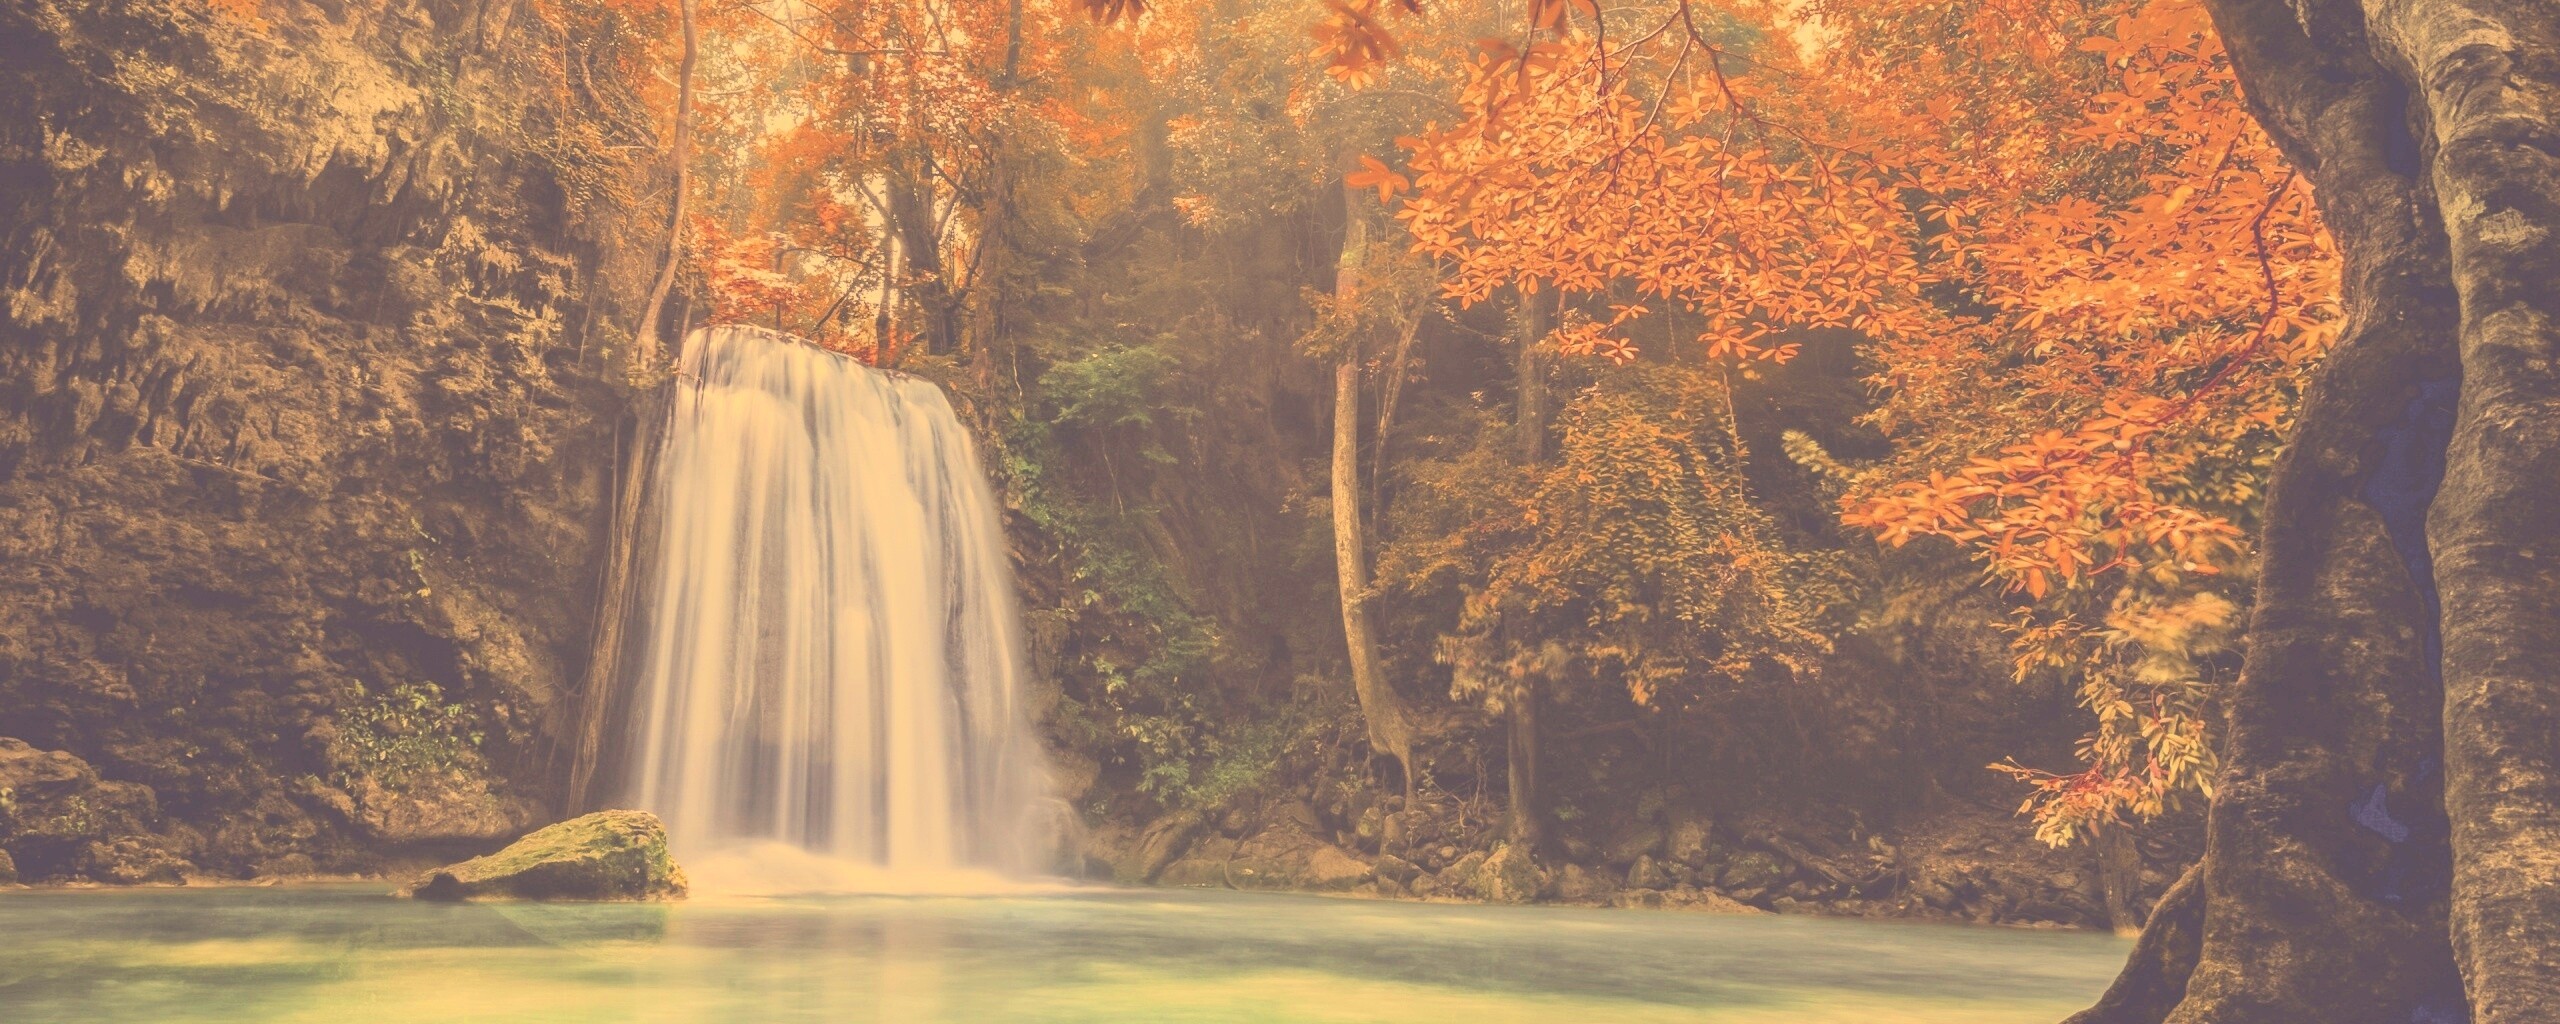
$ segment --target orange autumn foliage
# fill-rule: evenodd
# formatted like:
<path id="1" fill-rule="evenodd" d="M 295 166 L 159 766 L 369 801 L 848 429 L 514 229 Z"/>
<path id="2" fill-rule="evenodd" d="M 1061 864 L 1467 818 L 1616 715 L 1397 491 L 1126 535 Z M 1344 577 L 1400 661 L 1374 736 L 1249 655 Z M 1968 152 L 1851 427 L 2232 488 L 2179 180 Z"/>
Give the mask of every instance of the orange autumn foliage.
<path id="1" fill-rule="evenodd" d="M 1883 400 L 1872 421 L 1898 441 L 1898 458 L 1862 473 L 1843 501 L 1842 521 L 1896 546 L 1927 537 L 1960 544 L 2023 608 L 2014 632 L 2020 673 L 2057 667 L 2080 677 L 2082 702 L 2100 719 L 2077 773 L 2006 768 L 2032 785 L 2044 836 L 2059 842 L 2114 816 L 2156 814 L 2212 777 L 2197 678 L 2169 678 L 2154 647 L 2196 632 L 2139 628 L 2194 604 L 2221 572 L 2243 563 L 2242 525 L 2271 439 L 2285 427 L 2301 373 L 2336 333 L 2336 261 L 2308 194 L 2251 119 L 2201 6 L 2193 0 L 2112 0 L 2063 11 L 2021 0 L 1820 0 L 1807 6 L 1681 3 L 1642 22 L 1557 0 L 1532 0 L 1520 39 L 1485 41 L 1458 102 L 1465 116 L 1403 140 L 1404 167 L 1373 160 L 1352 181 L 1393 199 L 1418 248 L 1444 261 L 1452 298 L 1475 303 L 1506 289 L 1556 290 L 1584 314 L 1550 337 L 1562 350 L 1613 359 L 1784 361 L 1798 331 L 1843 327 L 1863 335 Z"/>

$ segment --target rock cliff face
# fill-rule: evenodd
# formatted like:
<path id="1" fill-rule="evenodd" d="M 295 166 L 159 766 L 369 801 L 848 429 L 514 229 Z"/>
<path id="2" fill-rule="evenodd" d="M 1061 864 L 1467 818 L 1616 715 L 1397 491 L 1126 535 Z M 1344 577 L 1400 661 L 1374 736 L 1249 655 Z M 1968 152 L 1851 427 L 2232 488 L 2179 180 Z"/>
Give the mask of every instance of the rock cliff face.
<path id="1" fill-rule="evenodd" d="M 214 874 L 363 869 L 386 849 L 486 842 L 523 831 L 551 800 L 548 737 L 582 668 L 625 389 L 609 370 L 646 247 L 631 157 L 655 146 L 644 107 L 574 69 L 624 59 L 575 21 L 603 9 L 490 0 L 269 1 L 252 16 L 185 0 L 23 0 L 0 6 L 0 733 L 65 758 L 34 765 L 118 796 L 86 835 L 0 836 L 25 881 L 101 875 L 86 843 L 135 847 L 119 861 Z"/>

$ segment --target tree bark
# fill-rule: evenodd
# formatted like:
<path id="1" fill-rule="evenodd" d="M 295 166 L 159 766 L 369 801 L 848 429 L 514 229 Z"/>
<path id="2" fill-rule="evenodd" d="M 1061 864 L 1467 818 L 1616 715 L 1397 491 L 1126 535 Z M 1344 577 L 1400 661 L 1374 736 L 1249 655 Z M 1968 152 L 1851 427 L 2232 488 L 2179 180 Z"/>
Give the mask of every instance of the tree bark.
<path id="1" fill-rule="evenodd" d="M 2338 1021 L 2509 1024 L 2560 1019 L 2560 790 L 2560 580 L 2539 553 L 2560 550 L 2560 316 L 2560 258 L 2552 231 L 2560 225 L 2560 8 L 2518 0 L 2212 0 L 2213 12 L 2259 119 L 2312 182 L 2343 259 L 2347 328 L 2313 383 L 2270 487 L 2257 600 L 2242 677 L 2230 693 L 2225 766 L 2199 871 L 2202 929 L 2188 930 L 2164 899 L 2118 986 L 2078 1023 Z"/>
<path id="2" fill-rule="evenodd" d="M 557 734 L 570 737 L 567 810 L 571 815 L 602 809 L 610 796 L 597 781 L 604 765 L 613 755 L 610 725 L 622 718 L 622 663 L 629 634 L 625 631 L 634 609 L 636 578 L 641 570 L 638 554 L 647 535 L 646 498 L 670 405 L 669 387 L 685 386 L 679 381 L 643 392 L 627 419 L 630 440 L 621 452 L 615 477 L 606 562 L 598 587 L 599 603 L 591 631 L 588 661 L 574 706 L 577 717 Z"/>
<path id="3" fill-rule="evenodd" d="M 956 350 L 960 331 L 960 296 L 948 275 L 942 251 L 935 207 L 929 154 L 912 153 L 904 160 L 908 165 L 889 184 L 892 227 L 898 234 L 904 277 L 902 289 L 914 302 L 921 319 L 922 343 L 927 354 L 950 354 Z"/>
<path id="4" fill-rule="evenodd" d="M 2128 823 L 2111 823 L 2101 827 L 2092 838 L 2096 848 L 2098 877 L 2102 896 L 2113 928 L 2120 934 L 2137 934 L 2144 922 L 2139 906 L 2142 860 L 2132 825 Z"/>
<path id="5" fill-rule="evenodd" d="M 2063 1024 L 2116 1024 L 2120 1022 L 2156 1022 L 2164 1020 L 2184 997 L 2202 945 L 2201 932 L 2205 908 L 2202 864 L 2189 868 L 2154 907 L 2120 976 L 2092 1007 L 2067 1019 Z"/>
<path id="6" fill-rule="evenodd" d="M 1384 676 L 1367 601 L 1369 586 L 1364 519 L 1361 514 L 1359 459 L 1360 355 L 1356 337 L 1345 338 L 1334 372 L 1333 439 L 1331 461 L 1331 507 L 1340 600 L 1349 665 L 1371 748 L 1395 756 L 1404 778 L 1406 806 L 1411 808 L 1418 789 L 1413 761 L 1413 730 L 1403 704 Z M 1354 202 L 1345 202 L 1345 244 L 1338 262 L 1335 292 L 1338 315 L 1349 316 L 1358 298 L 1356 263 L 1366 242 L 1365 222 Z"/>
<path id="7" fill-rule="evenodd" d="M 2426 165 L 2449 245 L 2451 281 L 2460 298 L 2460 401 L 2452 425 L 2442 492 L 2428 516 L 2426 538 L 2442 595 L 2446 810 L 2452 830 L 2452 940 L 2477 1024 L 2560 1021 L 2560 510 L 2560 196 L 2560 6 L 2544 0 L 2369 0 L 2365 5 L 2377 49 L 2426 110 L 2432 160 Z"/>
<path id="8" fill-rule="evenodd" d="M 1518 298 L 1516 326 L 1517 333 L 1515 415 L 1515 450 L 1521 465 L 1535 466 L 1544 460 L 1549 416 L 1547 386 L 1548 361 L 1541 345 L 1550 326 L 1534 295 L 1524 294 Z"/>
<path id="9" fill-rule="evenodd" d="M 669 150 L 672 196 L 666 236 L 666 250 L 658 275 L 652 286 L 630 358 L 636 368 L 646 370 L 656 366 L 664 310 L 681 262 L 683 224 L 686 215 L 689 186 L 689 154 L 691 141 L 694 73 L 698 55 L 697 0 L 679 0 L 682 48 L 677 78 L 677 103 Z"/>
<path id="10" fill-rule="evenodd" d="M 1545 839 L 1545 813 L 1540 784 L 1539 702 L 1542 698 L 1538 668 L 1519 672 L 1508 707 L 1507 780 L 1510 812 L 1508 826 L 1509 840 L 1534 848 Z M 1516 328 L 1514 445 L 1517 462 L 1532 471 L 1543 462 L 1549 415 L 1546 378 L 1548 364 L 1540 347 L 1548 328 L 1534 295 L 1524 293 L 1518 297 Z"/>
<path id="11" fill-rule="evenodd" d="M 1366 539 L 1360 512 L 1358 453 L 1359 364 L 1356 354 L 1345 353 L 1335 368 L 1334 442 L 1332 452 L 1332 510 L 1340 596 L 1347 651 L 1355 689 L 1372 749 L 1395 756 L 1403 775 L 1408 808 L 1416 793 L 1412 729 L 1400 699 L 1385 680 L 1367 602 L 1369 586 L 1365 553 Z"/>

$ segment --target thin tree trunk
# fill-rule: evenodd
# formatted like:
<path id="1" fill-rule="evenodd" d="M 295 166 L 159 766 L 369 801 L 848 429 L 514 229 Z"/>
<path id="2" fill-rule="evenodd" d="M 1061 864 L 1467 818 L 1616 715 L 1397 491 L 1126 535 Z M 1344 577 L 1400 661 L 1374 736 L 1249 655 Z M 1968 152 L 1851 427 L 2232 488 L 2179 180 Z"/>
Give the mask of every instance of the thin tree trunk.
<path id="1" fill-rule="evenodd" d="M 1515 417 L 1515 451 L 1521 464 L 1534 467 L 1544 460 L 1549 416 L 1547 386 L 1548 361 L 1542 346 L 1550 325 L 1535 295 L 1522 294 L 1518 299 L 1516 326 L 1517 331 Z"/>
<path id="2" fill-rule="evenodd" d="M 1006 317 L 1012 258 L 1011 235 L 1015 220 L 1014 165 L 1004 138 L 987 153 L 989 168 L 987 197 L 983 206 L 972 292 L 976 292 L 975 313 L 962 340 L 973 363 L 972 375 L 980 398 L 973 411 L 986 436 L 994 436 L 997 425 L 995 396 L 999 389 L 998 375 L 1012 364 Z M 1011 0 L 1007 9 L 1005 57 L 994 84 L 999 93 L 1009 95 L 1018 88 L 1024 36 L 1024 0 Z"/>
<path id="3" fill-rule="evenodd" d="M 949 279 L 936 226 L 931 170 L 924 155 L 912 153 L 903 158 L 910 165 L 893 177 L 889 204 L 893 229 L 898 233 L 906 279 L 902 287 L 921 315 L 922 341 L 927 354 L 949 354 L 958 346 L 960 293 Z"/>
<path id="4" fill-rule="evenodd" d="M 652 286 L 630 358 L 635 367 L 644 370 L 655 367 L 659 351 L 662 316 L 680 266 L 683 224 L 686 216 L 689 186 L 689 153 L 691 142 L 694 73 L 698 55 L 697 0 L 679 0 L 682 41 L 682 54 L 677 76 L 678 96 L 669 151 L 673 193 L 666 235 L 666 248 L 658 276 Z"/>
<path id="5" fill-rule="evenodd" d="M 2136 934 L 2145 922 L 2139 905 L 2142 861 L 2133 828 L 2129 823 L 2110 823 L 2100 828 L 2092 838 L 2096 849 L 2097 875 L 2111 927 L 2121 934 Z"/>
<path id="6" fill-rule="evenodd" d="M 1361 514 L 1359 458 L 1360 356 L 1356 338 L 1346 339 L 1335 368 L 1331 486 L 1331 506 L 1340 599 L 1349 665 L 1371 748 L 1395 756 L 1404 778 L 1406 805 L 1410 809 L 1418 792 L 1413 756 L 1413 730 L 1404 706 L 1384 676 L 1367 601 L 1369 588 L 1364 521 Z M 1345 247 L 1338 263 L 1335 298 L 1344 316 L 1358 299 L 1356 263 L 1365 244 L 1365 222 L 1347 191 Z"/>
<path id="7" fill-rule="evenodd" d="M 1538 713 L 1541 696 L 1537 671 L 1522 672 L 1515 682 L 1511 701 L 1507 705 L 1508 732 L 1506 749 L 1509 807 L 1506 835 L 1511 842 L 1533 851 L 1545 840 L 1545 811 L 1541 797 L 1539 770 L 1540 744 Z"/>
<path id="8" fill-rule="evenodd" d="M 1369 585 L 1365 552 L 1366 542 L 1360 511 L 1358 453 L 1359 366 L 1356 354 L 1345 354 L 1335 368 L 1335 412 L 1332 463 L 1332 513 L 1344 631 L 1354 685 L 1372 748 L 1395 757 L 1403 774 L 1408 808 L 1416 795 L 1412 730 L 1401 701 L 1385 679 L 1367 603 Z"/>
<path id="9" fill-rule="evenodd" d="M 1411 352 L 1423 321 L 1431 314 L 1431 302 L 1427 298 L 1403 324 L 1388 364 L 1380 395 L 1375 441 L 1372 445 L 1370 487 L 1373 492 L 1380 492 L 1388 456 L 1388 444 L 1394 425 L 1403 387 L 1410 372 Z M 1372 507 L 1371 514 L 1378 515 L 1378 510 Z"/>
<path id="10" fill-rule="evenodd" d="M 671 397 L 665 385 L 644 392 L 628 417 L 630 432 L 616 465 L 604 565 L 599 583 L 597 612 L 591 630 L 588 662 L 574 706 L 578 716 L 564 735 L 573 737 L 566 810 L 576 814 L 600 808 L 608 795 L 596 778 L 609 757 L 610 725 L 619 718 L 623 656 L 628 635 L 625 630 L 632 613 L 638 552 L 647 529 L 645 501 Z"/>
<path id="11" fill-rule="evenodd" d="M 874 321 L 874 364 L 884 368 L 895 368 L 904 353 L 893 342 L 895 331 L 895 320 L 893 313 L 897 299 L 895 285 L 902 263 L 898 240 L 894 225 L 884 225 L 882 245 L 881 280 Z"/>
<path id="12" fill-rule="evenodd" d="M 1509 840 L 1533 849 L 1545 839 L 1545 812 L 1540 785 L 1539 686 L 1543 665 L 1519 671 L 1507 709 L 1508 727 L 1507 760 L 1510 815 Z M 1534 295 L 1523 293 L 1518 300 L 1516 325 L 1514 447 L 1518 462 L 1533 473 L 1544 460 L 1549 415 L 1546 378 L 1548 363 L 1541 346 L 1548 327 Z"/>

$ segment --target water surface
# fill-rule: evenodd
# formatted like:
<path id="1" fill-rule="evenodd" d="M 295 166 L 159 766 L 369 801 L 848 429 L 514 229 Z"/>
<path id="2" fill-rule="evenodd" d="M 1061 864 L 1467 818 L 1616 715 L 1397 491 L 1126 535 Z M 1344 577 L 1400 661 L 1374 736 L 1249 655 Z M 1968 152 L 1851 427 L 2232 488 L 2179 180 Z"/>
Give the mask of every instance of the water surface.
<path id="1" fill-rule="evenodd" d="M 2127 944 L 2109 935 L 1806 918 L 1375 902 L 1221 892 L 1101 889 L 998 897 L 814 897 L 708 900 L 676 905 L 434 905 L 389 899 L 379 884 L 262 888 L 0 892 L 0 1022 L 39 1022 L 724 1022 L 1352 1024 L 1358 1022 L 1497 1024 L 2048 1024 L 2090 1002 L 2121 964 Z"/>

